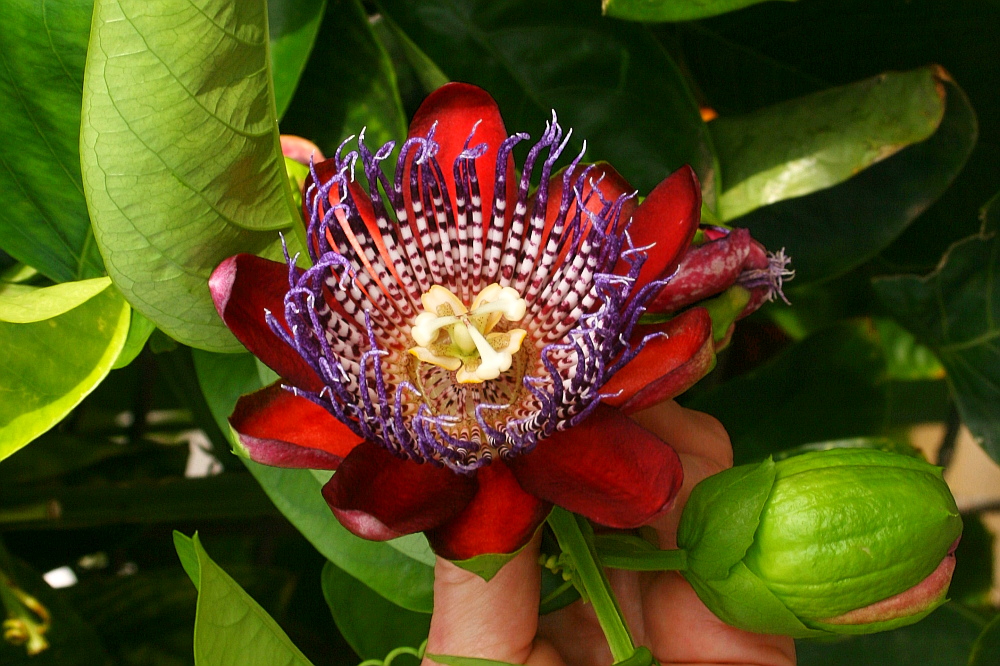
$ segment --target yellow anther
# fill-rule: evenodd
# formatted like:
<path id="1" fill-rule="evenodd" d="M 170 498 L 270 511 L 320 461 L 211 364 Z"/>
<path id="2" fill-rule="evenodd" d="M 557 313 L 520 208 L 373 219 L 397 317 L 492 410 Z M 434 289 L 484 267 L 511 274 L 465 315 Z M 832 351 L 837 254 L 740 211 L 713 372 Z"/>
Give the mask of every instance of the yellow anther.
<path id="1" fill-rule="evenodd" d="M 525 316 L 527 304 L 514 289 L 494 283 L 483 289 L 475 298 L 470 309 L 446 288 L 436 285 L 421 296 L 424 311 L 414 320 L 411 333 L 417 345 L 409 350 L 415 358 L 457 372 L 456 379 L 461 383 L 478 383 L 497 378 L 511 368 L 513 356 L 520 348 L 527 334 L 524 329 L 513 329 L 501 332 L 492 332 L 500 320 L 519 321 Z M 447 339 L 442 337 L 442 333 L 447 333 Z"/>

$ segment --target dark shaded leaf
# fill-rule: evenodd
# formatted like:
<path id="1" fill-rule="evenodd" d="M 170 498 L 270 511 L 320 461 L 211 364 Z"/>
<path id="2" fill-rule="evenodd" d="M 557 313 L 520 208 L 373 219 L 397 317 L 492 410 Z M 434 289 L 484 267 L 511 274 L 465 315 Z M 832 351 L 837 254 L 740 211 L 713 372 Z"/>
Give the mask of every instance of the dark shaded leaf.
<path id="1" fill-rule="evenodd" d="M 293 97 L 316 38 L 326 5 L 326 0 L 270 0 L 267 4 L 270 57 L 276 109 L 278 118 L 282 117 Z"/>
<path id="2" fill-rule="evenodd" d="M 405 139 L 407 123 L 396 84 L 396 76 L 387 53 L 375 37 L 365 12 L 359 0 L 330 0 L 319 31 L 319 38 L 303 75 L 305 85 L 300 86 L 281 124 L 283 132 L 299 135 L 312 140 L 330 157 L 344 139 L 365 129 L 368 145 L 379 146 L 388 141 Z"/>
<path id="3" fill-rule="evenodd" d="M 382 0 L 385 11 L 450 79 L 471 82 L 488 90 L 499 103 L 508 130 L 538 133 L 554 108 L 565 126 L 575 128 L 575 152 L 586 138 L 589 159 L 610 161 L 641 193 L 647 193 L 668 174 L 684 164 L 691 164 L 701 179 L 709 202 L 714 201 L 714 158 L 709 137 L 692 96 L 673 61 L 643 26 L 601 19 L 598 3 L 581 3 L 569 0 L 541 3 L 470 0 L 426 0 L 417 4 L 400 0 Z"/>
<path id="4" fill-rule="evenodd" d="M 39 2 L 35 0 L 13 0 L 0 4 L 0 105 L 3 120 L 0 124 L 0 244 L 7 253 L 32 266 L 54 281 L 78 280 L 103 275 L 105 270 L 91 231 L 80 170 L 79 144 L 81 95 L 93 0 L 67 0 L 59 2 Z"/>
<path id="5" fill-rule="evenodd" d="M 336 625 L 351 646 L 362 659 L 380 659 L 399 646 L 418 647 L 427 637 L 431 615 L 404 609 L 390 602 L 332 563 L 328 561 L 323 569 L 322 588 Z"/>
<path id="6" fill-rule="evenodd" d="M 1000 402 L 1000 298 L 993 297 L 1000 289 L 1000 240 L 996 237 L 1000 226 L 1000 196 L 984 208 L 982 233 L 958 242 L 951 247 L 936 270 L 925 277 L 901 276 L 882 278 L 873 282 L 876 292 L 895 317 L 922 342 L 932 348 L 946 369 L 947 379 L 963 421 L 993 460 L 1000 460 L 1000 422 L 997 418 L 997 406 Z"/>
<path id="7" fill-rule="evenodd" d="M 1000 661 L 1000 613 L 993 618 L 993 619 L 983 630 L 973 645 L 968 664 L 972 666 L 990 666 Z"/>
<path id="8" fill-rule="evenodd" d="M 685 405 L 714 415 L 724 424 L 732 439 L 736 464 L 759 460 L 771 454 L 799 444 L 878 434 L 883 429 L 886 413 L 885 359 L 874 332 L 856 324 L 842 324 L 813 335 L 789 348 L 758 369 L 702 393 Z"/>

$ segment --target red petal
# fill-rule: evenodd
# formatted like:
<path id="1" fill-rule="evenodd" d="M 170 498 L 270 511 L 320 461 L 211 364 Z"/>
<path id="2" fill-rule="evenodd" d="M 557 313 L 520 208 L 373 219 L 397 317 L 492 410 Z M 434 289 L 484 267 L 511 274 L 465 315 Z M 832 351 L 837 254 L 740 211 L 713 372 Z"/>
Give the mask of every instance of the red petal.
<path id="1" fill-rule="evenodd" d="M 240 398 L 232 415 L 229 419 L 250 459 L 263 464 L 280 467 L 319 469 L 334 469 L 362 439 L 323 408 L 308 400 L 283 389 L 277 383 Z"/>
<path id="2" fill-rule="evenodd" d="M 747 229 L 735 229 L 726 236 L 689 249 L 683 254 L 677 271 L 673 277 L 651 301 L 646 310 L 652 312 L 672 312 L 691 304 L 722 292 L 734 283 L 746 266 L 753 245 L 757 245 Z M 767 264 L 766 253 L 761 246 L 765 268 Z"/>
<path id="3" fill-rule="evenodd" d="M 474 161 L 480 186 L 484 228 L 490 223 L 494 191 L 496 164 L 499 147 L 508 136 L 497 104 L 487 92 L 470 84 L 454 82 L 437 89 L 424 100 L 411 121 L 408 137 L 425 136 L 437 120 L 434 141 L 440 145 L 436 158 L 441 167 L 453 203 L 456 196 L 454 180 L 454 161 L 463 150 L 474 126 L 479 122 L 469 147 L 484 143 L 488 145 L 486 152 Z M 513 159 L 509 157 L 507 168 L 507 216 L 511 216 L 516 195 Z M 403 189 L 409 207 L 409 189 Z"/>
<path id="4" fill-rule="evenodd" d="M 713 327 L 711 318 L 706 308 L 693 308 L 662 324 L 637 328 L 637 336 L 661 332 L 667 336 L 652 339 L 643 347 L 642 351 L 613 376 L 601 389 L 602 393 L 622 392 L 616 396 L 604 399 L 604 403 L 622 409 L 626 414 L 638 411 L 672 398 L 682 393 L 703 377 L 714 365 Z"/>
<path id="5" fill-rule="evenodd" d="M 500 461 L 478 470 L 476 478 L 480 486 L 475 496 L 462 513 L 442 526 L 430 531 L 427 535 L 436 553 L 442 557 L 453 560 L 462 560 L 488 553 L 513 553 L 526 544 L 549 513 L 551 505 L 525 492 L 520 486 L 509 469 Z"/>
<path id="6" fill-rule="evenodd" d="M 305 389 L 317 391 L 323 387 L 322 381 L 300 355 L 275 335 L 266 323 L 264 310 L 268 310 L 287 329 L 284 313 L 284 296 L 289 290 L 287 265 L 247 254 L 241 254 L 224 260 L 213 272 L 209 281 L 209 288 L 217 310 L 227 326 L 248 350 L 290 383 Z"/>
<path id="7" fill-rule="evenodd" d="M 281 134 L 279 138 L 283 156 L 296 161 L 304 165 L 309 165 L 311 159 L 316 162 L 322 162 L 325 158 L 321 150 L 312 142 L 307 139 L 294 135 Z"/>
<path id="8" fill-rule="evenodd" d="M 535 495 L 607 526 L 617 528 L 633 528 L 646 523 L 668 507 L 681 486 L 683 474 L 678 456 L 672 448 L 615 409 L 602 404 L 581 424 L 566 431 L 558 432 L 539 443 L 533 451 L 508 462 L 522 488 Z"/>
<path id="9" fill-rule="evenodd" d="M 701 189 L 696 175 L 689 165 L 677 170 L 658 185 L 638 207 L 633 215 L 629 232 L 633 243 L 636 247 L 651 246 L 635 287 L 640 288 L 651 281 L 670 274 L 676 267 L 682 251 L 689 246 L 700 222 L 701 198 Z M 628 265 L 621 261 L 614 272 L 621 274 L 627 271 Z"/>
<path id="10" fill-rule="evenodd" d="M 385 540 L 437 527 L 458 515 L 475 495 L 477 486 L 473 478 L 457 474 L 446 468 L 399 459 L 374 443 L 364 442 L 352 450 L 323 489 L 323 496 L 341 523 L 354 534 L 371 540 Z"/>

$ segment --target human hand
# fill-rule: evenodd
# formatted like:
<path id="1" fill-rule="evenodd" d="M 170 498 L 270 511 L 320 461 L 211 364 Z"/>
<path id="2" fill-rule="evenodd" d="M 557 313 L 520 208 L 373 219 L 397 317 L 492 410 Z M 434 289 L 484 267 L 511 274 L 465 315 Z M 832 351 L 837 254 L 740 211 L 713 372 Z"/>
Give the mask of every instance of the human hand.
<path id="1" fill-rule="evenodd" d="M 533 666 L 608 666 L 614 661 L 592 607 L 578 601 L 561 610 L 538 618 L 540 576 L 538 538 L 487 583 L 477 576 L 439 558 L 435 572 L 435 604 L 426 653 L 477 657 Z M 610 570 L 606 573 L 637 645 L 646 645 L 662 665 L 795 666 L 794 644 L 790 638 L 749 633 L 724 624 L 703 605 L 689 584 L 676 572 L 637 572 Z M 681 511 L 692 488 L 703 479 L 733 465 L 729 437 L 715 418 L 668 402 L 633 415 L 634 420 L 672 446 L 680 456 L 686 478 L 673 508 L 652 522 L 662 548 L 675 548 L 676 531 Z M 425 666 L 437 663 L 425 658 Z"/>

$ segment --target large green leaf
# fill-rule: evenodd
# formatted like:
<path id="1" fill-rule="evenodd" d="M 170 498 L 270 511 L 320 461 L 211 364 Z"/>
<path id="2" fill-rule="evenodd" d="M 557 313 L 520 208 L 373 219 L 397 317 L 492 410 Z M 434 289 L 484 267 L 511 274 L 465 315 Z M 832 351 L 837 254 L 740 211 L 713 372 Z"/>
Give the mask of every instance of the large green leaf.
<path id="1" fill-rule="evenodd" d="M 799 284 L 829 279 L 845 273 L 877 255 L 942 194 L 965 164 L 977 137 L 977 120 L 966 96 L 956 84 L 939 74 L 939 83 L 946 92 L 946 109 L 937 131 L 927 140 L 911 145 L 888 158 L 871 166 L 840 185 L 756 209 L 731 223 L 748 228 L 768 248 L 785 247 L 793 262 Z"/>
<path id="2" fill-rule="evenodd" d="M 867 635 L 845 637 L 833 640 L 796 640 L 796 650 L 799 666 L 915 666 L 965 666 L 971 645 L 983 626 L 983 621 L 958 604 L 947 604 L 917 624 L 892 631 Z"/>
<path id="3" fill-rule="evenodd" d="M 22 285 L 0 283 L 0 322 L 24 324 L 37 322 L 57 317 L 79 306 L 111 285 L 110 278 L 102 277 L 39 288 Z"/>
<path id="4" fill-rule="evenodd" d="M 320 552 L 339 567 L 397 605 L 417 612 L 430 612 L 433 604 L 433 556 L 423 535 L 418 534 L 387 542 L 373 542 L 354 536 L 339 523 L 322 497 L 321 488 L 329 478 L 329 472 L 275 468 L 244 461 L 247 466 L 278 508 Z M 233 435 L 226 419 L 232 411 L 239 396 L 257 389 L 263 385 L 254 358 L 248 355 L 222 355 L 195 351 L 194 356 L 199 382 L 213 414 L 223 431 Z"/>
<path id="5" fill-rule="evenodd" d="M 194 647 L 194 666 L 311 666 L 311 663 L 291 641 L 280 627 L 230 576 L 211 560 L 201 544 L 196 533 L 191 539 L 175 531 L 174 536 L 175 545 L 184 567 L 198 590 L 198 600 L 195 624 Z"/>
<path id="6" fill-rule="evenodd" d="M 905 147 L 928 138 L 938 127 L 945 110 L 944 88 L 935 69 L 929 67 L 907 72 L 891 72 L 846 86 L 830 89 L 764 108 L 746 115 L 720 117 L 709 125 L 719 159 L 722 185 L 717 211 L 723 220 L 733 219 L 760 207 L 836 185 L 878 161 L 889 157 Z"/>
<path id="7" fill-rule="evenodd" d="M 646 22 L 666 22 L 685 21 L 708 17 L 740 9 L 767 0 L 602 0 L 602 11 L 608 16 L 621 19 Z"/>
<path id="8" fill-rule="evenodd" d="M 418 647 L 427 637 L 431 615 L 406 610 L 388 601 L 332 563 L 327 561 L 322 574 L 322 589 L 338 629 L 358 655 L 363 659 L 381 659 L 394 649 L 401 646 Z"/>
<path id="9" fill-rule="evenodd" d="M 101 0 L 96 4 L 85 80 L 81 149 L 84 183 L 96 237 L 111 276 L 133 306 L 170 335 L 187 344 L 219 351 L 238 351 L 241 347 L 217 316 L 206 283 L 211 272 L 223 259 L 238 252 L 275 251 L 278 234 L 270 230 L 291 226 L 298 219 L 281 156 L 270 77 L 265 0 L 247 0 L 236 3 L 219 0 L 171 0 L 153 5 L 137 0 Z"/>
<path id="10" fill-rule="evenodd" d="M 716 416 L 726 427 L 732 439 L 736 463 L 753 462 L 794 445 L 878 434 L 884 426 L 887 405 L 886 364 L 876 333 L 858 325 L 842 324 L 813 335 L 787 349 L 769 362 L 755 370 L 702 393 L 687 405 Z"/>
<path id="11" fill-rule="evenodd" d="M 8 456 L 56 424 L 105 378 L 123 347 L 129 328 L 129 307 L 116 289 L 103 278 L 104 288 L 71 309 L 62 308 L 52 296 L 54 289 L 74 305 L 91 286 L 70 285 L 45 288 L 16 287 L 16 292 L 10 299 L 17 307 L 2 306 L 12 285 L 0 292 L 0 313 L 27 320 L 31 323 L 0 322 L 0 460 Z M 59 312 L 50 318 L 30 321 L 37 316 Z"/>
<path id="12" fill-rule="evenodd" d="M 895 317 L 922 342 L 932 348 L 945 368 L 948 382 L 964 422 L 991 457 L 1000 461 L 1000 421 L 997 417 L 1000 400 L 1000 298 L 994 295 L 1000 292 L 1000 205 L 999 196 L 984 208 L 982 233 L 958 242 L 950 248 L 935 271 L 924 277 L 906 275 L 883 278 L 873 282 L 876 292 Z"/>
<path id="13" fill-rule="evenodd" d="M 11 0 L 0 3 L 0 168 L 0 246 L 11 255 L 32 266 L 54 281 L 76 280 L 103 275 L 104 267 L 90 228 L 79 165 L 79 113 L 93 0 L 63 0 L 55 3 L 36 0 Z"/>
<path id="14" fill-rule="evenodd" d="M 380 145 L 390 140 L 405 139 L 407 124 L 396 82 L 396 76 L 386 51 L 375 38 L 366 13 L 359 0 L 329 0 L 329 5 L 319 31 L 320 37 L 303 75 L 305 84 L 300 87 L 281 125 L 283 131 L 309 138 L 328 154 L 332 154 L 342 140 L 367 128 L 366 137 L 370 145 Z"/>
<path id="15" fill-rule="evenodd" d="M 276 109 L 279 118 L 283 115 L 290 103 L 313 47 L 326 6 L 326 0 L 270 0 L 267 5 L 270 52 Z"/>
<path id="16" fill-rule="evenodd" d="M 513 0 L 426 0 L 417 3 L 404 0 L 382 0 L 386 12 L 427 55 L 438 64 L 449 78 L 474 83 L 488 90 L 498 100 L 508 131 L 527 131 L 537 135 L 554 108 L 564 126 L 575 128 L 573 151 L 586 139 L 589 159 L 610 161 L 642 194 L 649 191 L 671 171 L 688 162 L 701 177 L 709 202 L 714 202 L 714 158 L 708 133 L 693 97 L 675 64 L 644 26 L 602 19 L 598 4 L 564 0 L 536 3 Z"/>

